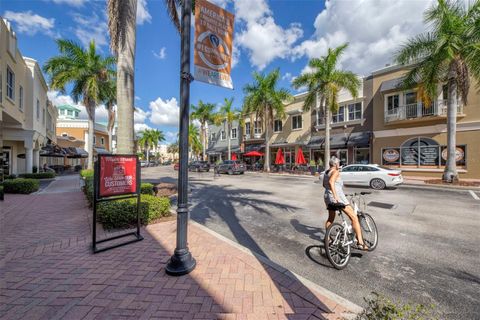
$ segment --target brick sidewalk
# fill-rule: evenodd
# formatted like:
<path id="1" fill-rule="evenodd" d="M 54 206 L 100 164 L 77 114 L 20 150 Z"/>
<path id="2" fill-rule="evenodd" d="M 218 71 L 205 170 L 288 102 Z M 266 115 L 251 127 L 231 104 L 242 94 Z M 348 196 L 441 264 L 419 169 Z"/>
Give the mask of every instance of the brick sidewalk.
<path id="1" fill-rule="evenodd" d="M 165 274 L 165 265 L 174 249 L 176 226 L 174 220 L 149 226 L 142 230 L 146 240 L 95 255 L 89 249 L 90 229 L 88 219 L 90 212 L 80 192 L 69 192 L 23 196 L 8 196 L 2 207 L 2 245 L 5 253 L 1 262 L 1 294 L 0 315 L 2 319 L 238 319 L 340 319 L 347 309 L 305 285 L 298 280 L 260 261 L 252 255 L 193 224 L 189 226 L 189 248 L 197 261 L 197 267 L 191 274 L 180 277 L 170 277 Z"/>

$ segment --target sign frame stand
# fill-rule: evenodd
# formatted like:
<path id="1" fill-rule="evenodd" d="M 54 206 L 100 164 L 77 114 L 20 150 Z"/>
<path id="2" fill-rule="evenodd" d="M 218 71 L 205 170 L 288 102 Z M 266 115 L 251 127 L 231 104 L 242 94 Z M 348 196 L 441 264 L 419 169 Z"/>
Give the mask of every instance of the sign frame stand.
<path id="1" fill-rule="evenodd" d="M 117 154 L 113 155 L 109 154 L 99 154 L 97 160 L 94 164 L 94 189 L 93 210 L 92 233 L 92 249 L 94 254 L 143 240 L 143 238 L 140 233 L 140 218 L 139 211 L 140 213 L 141 179 L 140 165 L 138 156 L 134 155 Z M 98 203 L 126 199 L 130 199 L 133 198 L 137 198 L 136 212 L 137 220 L 136 231 L 128 232 L 128 233 L 110 237 L 97 241 L 97 237 L 96 233 L 97 207 Z M 135 157 L 136 161 L 136 192 L 130 194 L 118 196 L 102 197 L 100 195 L 100 168 L 101 158 L 106 157 Z M 135 239 L 105 247 L 98 249 L 97 244 L 103 243 L 129 236 L 134 236 Z"/>

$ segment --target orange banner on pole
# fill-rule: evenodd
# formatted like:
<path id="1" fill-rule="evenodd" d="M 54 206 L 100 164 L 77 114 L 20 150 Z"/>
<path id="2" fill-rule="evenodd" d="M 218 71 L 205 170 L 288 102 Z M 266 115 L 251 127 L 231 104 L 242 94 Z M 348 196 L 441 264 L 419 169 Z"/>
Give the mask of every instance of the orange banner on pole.
<path id="1" fill-rule="evenodd" d="M 232 48 L 233 38 L 234 16 L 233 14 L 205 0 L 195 0 L 195 38 L 194 61 L 195 68 L 194 75 L 195 80 L 233 89 L 233 85 L 230 73 L 231 73 Z"/>

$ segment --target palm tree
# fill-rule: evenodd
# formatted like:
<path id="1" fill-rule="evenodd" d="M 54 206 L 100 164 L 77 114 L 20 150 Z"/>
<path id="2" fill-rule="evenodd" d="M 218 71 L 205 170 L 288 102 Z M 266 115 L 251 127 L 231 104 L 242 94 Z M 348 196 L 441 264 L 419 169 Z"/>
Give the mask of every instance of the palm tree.
<path id="1" fill-rule="evenodd" d="M 150 148 L 155 146 L 160 142 L 165 140 L 165 136 L 164 136 L 163 132 L 156 129 L 147 129 L 141 132 L 140 131 L 141 136 L 138 141 L 140 144 L 144 146 L 144 151 L 146 155 L 147 164 L 149 161 Z"/>
<path id="2" fill-rule="evenodd" d="M 109 20 L 108 24 L 111 41 L 110 46 L 118 61 L 117 72 L 117 97 L 118 119 L 117 142 L 117 149 L 119 153 L 132 154 L 134 153 L 134 85 L 134 71 L 135 59 L 136 37 L 136 22 L 137 0 L 108 0 L 108 16 Z"/>
<path id="3" fill-rule="evenodd" d="M 115 58 L 109 56 L 103 57 L 97 53 L 95 44 L 93 40 L 90 43 L 89 47 L 85 49 L 73 41 L 60 39 L 56 41 L 60 55 L 50 58 L 46 63 L 43 69 L 50 76 L 50 89 L 61 90 L 62 94 L 66 92 L 66 85 L 72 84 L 71 94 L 74 101 L 77 102 L 82 101 L 86 108 L 89 117 L 88 124 L 88 144 L 90 152 L 88 154 L 88 168 L 93 169 L 93 154 L 94 146 L 93 139 L 94 135 L 95 109 L 104 96 L 104 92 L 108 89 L 108 80 L 115 75 L 114 64 L 115 66 Z"/>
<path id="4" fill-rule="evenodd" d="M 192 105 L 191 119 L 199 120 L 201 125 L 201 141 L 203 148 L 203 160 L 207 159 L 206 158 L 206 151 L 207 139 L 206 134 L 207 136 L 206 127 L 207 123 L 214 121 L 214 115 L 213 110 L 215 109 L 215 105 L 210 103 L 204 103 L 200 100 L 197 106 Z"/>
<path id="5" fill-rule="evenodd" d="M 116 103 L 116 98 L 117 98 L 116 94 L 117 86 L 115 79 L 110 79 L 107 87 L 104 93 L 103 101 L 108 114 L 108 121 L 107 128 L 109 140 L 109 151 L 112 151 L 112 142 L 113 130 L 115 123 L 116 115 L 116 111 L 114 107 Z"/>
<path id="6" fill-rule="evenodd" d="M 240 112 L 232 108 L 233 98 L 229 99 L 225 98 L 224 103 L 220 110 L 219 114 L 217 118 L 217 124 L 220 122 L 224 124 L 224 129 L 226 130 L 227 134 L 228 156 L 228 160 L 231 160 L 231 133 L 233 122 L 240 119 Z"/>
<path id="7" fill-rule="evenodd" d="M 447 160 L 443 175 L 443 180 L 449 182 L 458 180 L 455 156 L 456 150 L 456 119 L 458 103 L 457 95 L 461 97 L 462 103 L 466 104 L 470 85 L 470 74 L 480 84 L 480 1 L 477 1 L 466 10 L 463 3 L 445 0 L 438 0 L 438 4 L 428 9 L 424 15 L 424 21 L 430 25 L 430 30 L 411 39 L 400 49 L 396 56 L 396 61 L 401 64 L 409 65 L 409 70 L 401 86 L 405 88 L 419 87 L 420 97 L 427 106 L 438 97 L 439 84 L 446 83 L 448 88 L 447 103 Z"/>
<path id="8" fill-rule="evenodd" d="M 167 148 L 167 152 L 171 154 L 175 157 L 176 156 L 174 155 L 179 153 L 179 146 L 178 141 L 174 141 L 176 142 L 170 144 Z"/>
<path id="9" fill-rule="evenodd" d="M 202 149 L 202 143 L 200 142 L 199 133 L 198 127 L 196 126 L 192 123 L 190 123 L 189 128 L 189 132 L 188 141 L 190 149 L 192 153 L 196 158 L 201 153 Z"/>
<path id="10" fill-rule="evenodd" d="M 325 167 L 327 170 L 330 158 L 330 131 L 331 113 L 337 112 L 339 107 L 338 102 L 338 96 L 341 89 L 346 89 L 355 99 L 358 95 L 358 91 L 361 83 L 359 78 L 352 72 L 337 69 L 337 64 L 338 60 L 349 44 L 345 44 L 333 49 L 329 48 L 326 56 L 311 59 L 308 65 L 312 71 L 302 74 L 293 81 L 293 86 L 296 88 L 307 86 L 308 92 L 303 107 L 305 111 L 309 111 L 312 107 L 316 107 L 317 99 L 321 100 L 320 105 L 324 107 L 325 123 L 325 140 L 324 161 Z"/>
<path id="11" fill-rule="evenodd" d="M 285 117 L 285 103 L 292 99 L 292 97 L 287 89 L 276 89 L 280 75 L 279 68 L 266 75 L 255 72 L 253 74 L 254 82 L 245 86 L 244 91 L 245 95 L 243 109 L 243 114 L 255 114 L 255 119 L 261 118 L 264 122 L 265 134 L 265 157 L 264 170 L 268 172 L 270 171 L 270 144 L 269 140 L 270 136 L 270 128 L 273 128 L 274 115 L 278 117 Z"/>

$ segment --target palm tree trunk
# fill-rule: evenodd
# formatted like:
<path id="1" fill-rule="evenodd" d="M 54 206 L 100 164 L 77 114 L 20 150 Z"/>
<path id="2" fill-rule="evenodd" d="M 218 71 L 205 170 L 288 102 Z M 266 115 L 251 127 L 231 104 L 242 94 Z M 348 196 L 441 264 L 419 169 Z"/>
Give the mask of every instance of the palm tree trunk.
<path id="1" fill-rule="evenodd" d="M 330 110 L 329 106 L 325 105 L 324 107 L 325 113 L 325 128 L 324 157 L 324 164 L 325 170 L 329 170 L 330 152 Z"/>
<path id="2" fill-rule="evenodd" d="M 115 122 L 115 111 L 113 110 L 113 106 L 109 105 L 108 108 L 108 124 L 107 128 L 108 134 L 109 144 L 108 142 L 109 150 L 111 153 L 112 151 L 113 145 L 112 141 L 114 124 Z"/>
<path id="3" fill-rule="evenodd" d="M 206 159 L 206 133 L 205 122 L 202 122 L 201 126 L 202 134 L 202 160 L 205 161 Z"/>
<path id="4" fill-rule="evenodd" d="M 230 123 L 227 122 L 227 136 L 228 142 L 227 140 L 228 150 L 228 160 L 231 160 L 231 136 L 230 138 L 231 132 L 231 127 Z"/>
<path id="5" fill-rule="evenodd" d="M 94 135 L 95 113 L 95 105 L 93 102 L 89 102 L 86 106 L 89 119 L 88 120 L 88 140 L 86 143 L 88 144 L 89 148 L 88 156 L 87 161 L 87 169 L 93 169 L 93 155 L 95 148 L 94 139 Z"/>
<path id="6" fill-rule="evenodd" d="M 270 151 L 269 132 L 269 116 L 267 108 L 265 108 L 265 158 L 264 169 L 266 172 L 270 172 Z"/>
<path id="7" fill-rule="evenodd" d="M 448 81 L 447 116 L 447 160 L 443 175 L 443 180 L 447 182 L 451 182 L 458 181 L 458 174 L 456 166 L 456 127 L 457 105 L 458 104 L 457 97 L 457 86 L 455 78 L 450 77 Z"/>
<path id="8" fill-rule="evenodd" d="M 149 163 L 149 146 L 147 144 L 145 146 L 146 156 L 147 166 Z"/>
<path id="9" fill-rule="evenodd" d="M 134 147 L 134 69 L 135 59 L 136 37 L 136 22 L 137 0 L 125 0 L 120 3 L 126 7 L 124 12 L 129 12 L 123 16 L 126 20 L 121 22 L 125 25 L 126 32 L 124 44 L 120 43 L 118 47 L 117 76 L 117 95 L 118 117 L 117 148 L 117 152 L 123 154 L 132 154 L 135 152 Z"/>

